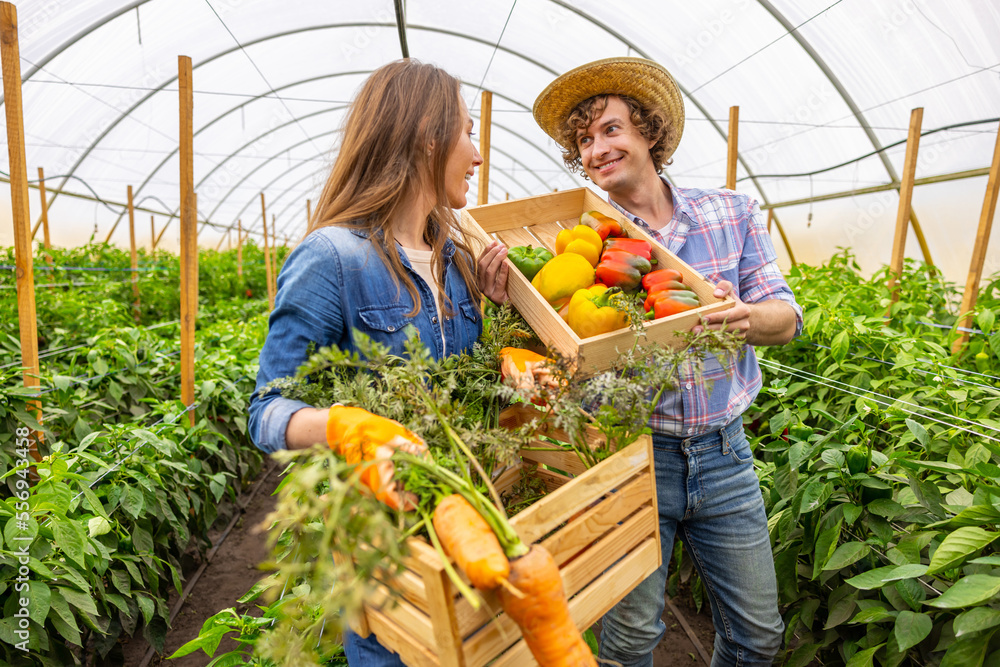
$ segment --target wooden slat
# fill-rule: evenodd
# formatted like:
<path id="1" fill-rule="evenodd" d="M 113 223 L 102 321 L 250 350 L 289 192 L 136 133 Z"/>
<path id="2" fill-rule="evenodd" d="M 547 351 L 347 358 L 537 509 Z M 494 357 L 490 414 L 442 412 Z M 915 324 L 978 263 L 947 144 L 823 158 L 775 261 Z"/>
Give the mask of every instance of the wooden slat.
<path id="1" fill-rule="evenodd" d="M 912 209 L 912 197 L 920 138 L 923 108 L 916 108 L 912 110 L 905 154 L 903 171 L 901 175 L 899 195 L 900 196 L 890 264 L 890 274 L 888 285 L 891 295 L 892 303 L 896 303 L 898 299 L 897 281 L 902 275 L 907 231 Z"/>
<path id="2" fill-rule="evenodd" d="M 571 521 L 564 527 L 542 542 L 543 546 L 550 552 L 560 566 L 584 548 L 600 538 L 644 504 L 649 502 L 654 487 L 651 475 L 648 471 L 620 487 L 616 492 L 606 496 L 579 517 Z"/>
<path id="3" fill-rule="evenodd" d="M 26 389 L 40 386 L 36 312 L 30 220 L 22 106 L 21 76 L 16 7 L 4 1 L 0 6 L 0 58 L 2 62 L 2 72 L 9 161 L 12 216 L 14 230 L 17 298 L 23 384 Z M 42 418 L 40 402 L 32 401 L 28 404 L 40 423 Z M 31 438 L 30 454 L 36 461 L 40 459 L 35 438 Z"/>
<path id="4" fill-rule="evenodd" d="M 489 203 L 489 195 L 490 139 L 491 124 L 492 92 L 483 90 L 481 94 L 480 135 L 480 144 L 479 151 L 484 162 L 479 167 L 477 205 L 483 205 Z"/>
<path id="5" fill-rule="evenodd" d="M 549 451 L 527 450 L 521 450 L 521 456 L 524 461 L 550 466 L 574 476 L 584 473 L 588 469 L 576 454 L 557 447 Z M 552 446 L 547 443 L 537 442 L 537 446 Z"/>
<path id="6" fill-rule="evenodd" d="M 151 239 L 150 240 L 150 249 L 151 253 L 155 251 L 156 243 L 157 238 L 155 228 L 155 216 L 151 215 L 150 220 Z"/>
<path id="7" fill-rule="evenodd" d="M 515 429 L 535 420 L 538 424 L 534 434 L 538 436 L 546 436 L 557 440 L 561 442 L 568 443 L 570 439 L 565 431 L 556 427 L 550 422 L 541 420 L 543 413 L 532 407 L 525 407 L 521 405 L 516 405 L 505 409 L 500 415 L 500 424 L 508 429 Z M 603 434 L 595 426 L 587 426 L 585 440 L 592 449 L 603 446 L 606 440 Z M 575 454 L 566 451 L 566 456 L 577 458 Z M 547 446 L 544 442 L 539 446 Z"/>
<path id="8" fill-rule="evenodd" d="M 429 613 L 433 628 L 433 637 L 439 662 L 444 667 L 466 667 L 462 648 L 462 637 L 459 633 L 455 610 L 455 601 L 449 593 L 450 586 L 444 569 L 424 567 L 421 573 L 426 589 L 430 608 Z"/>
<path id="9" fill-rule="evenodd" d="M 731 106 L 729 112 L 729 120 L 727 146 L 727 159 L 726 188 L 730 190 L 735 190 L 738 159 L 738 140 L 739 106 Z"/>
<path id="10" fill-rule="evenodd" d="M 379 630 L 372 624 L 372 612 L 382 614 L 407 633 L 425 645 L 434 641 L 434 632 L 431 621 L 431 617 L 405 600 L 392 596 L 388 588 L 383 585 L 378 585 L 374 594 L 367 599 L 365 610 L 370 630 L 380 636 Z M 388 647 L 398 651 L 398 647 L 384 644 Z"/>
<path id="11" fill-rule="evenodd" d="M 179 115 L 180 215 L 180 309 L 181 331 L 181 399 L 186 407 L 194 403 L 195 366 L 194 362 L 195 342 L 195 326 L 197 314 L 197 215 L 194 188 L 193 161 L 193 96 L 192 63 L 190 56 L 178 56 Z M 190 425 L 194 425 L 195 414 L 193 410 L 188 414 Z"/>
<path id="12" fill-rule="evenodd" d="M 660 547 L 658 539 L 647 538 L 640 546 L 569 602 L 571 615 L 577 627 L 583 629 L 591 626 L 659 565 Z M 520 640 L 493 663 L 490 667 L 531 667 L 537 664 L 524 642 Z M 483 663 L 470 660 L 470 667 L 481 667 Z"/>
<path id="13" fill-rule="evenodd" d="M 435 654 L 420 643 L 409 633 L 386 615 L 374 609 L 366 609 L 366 614 L 371 631 L 375 633 L 380 643 L 398 653 L 405 664 L 409 667 L 437 667 L 438 663 Z"/>
<path id="14" fill-rule="evenodd" d="M 557 221 L 531 225 L 526 228 L 546 246 L 550 251 L 555 252 L 556 246 L 556 237 L 565 228 Z"/>
<path id="15" fill-rule="evenodd" d="M 489 204 L 462 211 L 471 214 L 483 230 L 488 233 L 528 226 L 533 223 L 546 222 L 579 216 L 584 209 L 581 206 L 581 199 L 587 188 L 579 188 L 558 193 L 549 193 L 507 202 Z"/>
<path id="16" fill-rule="evenodd" d="M 241 220 L 238 220 L 237 233 L 237 276 L 242 279 L 243 273 L 243 253 L 242 249 L 243 241 L 243 235 L 242 231 Z"/>
<path id="17" fill-rule="evenodd" d="M 586 586 L 615 562 L 624 554 L 629 552 L 646 538 L 657 535 L 656 529 L 658 520 L 655 511 L 652 507 L 646 506 L 625 521 L 614 530 L 595 542 L 578 557 L 567 564 L 561 572 L 566 590 L 571 596 Z"/>
<path id="18" fill-rule="evenodd" d="M 564 487 L 547 496 L 544 503 L 536 503 L 511 519 L 511 524 L 525 543 L 533 543 L 589 504 L 592 500 L 601 496 L 649 467 L 652 456 L 651 440 L 646 438 L 627 447 L 575 479 L 572 487 Z"/>
<path id="19" fill-rule="evenodd" d="M 546 247 L 526 229 L 512 229 L 510 230 L 504 230 L 496 232 L 496 236 L 508 247 L 523 246 Z"/>
<path id="20" fill-rule="evenodd" d="M 992 222 L 996 208 L 1000 189 L 1000 129 L 998 129 L 991 168 L 989 174 L 979 223 L 972 253 L 967 281 L 959 313 L 964 315 L 960 321 L 959 326 L 970 329 L 974 321 L 971 314 L 975 309 L 977 298 L 992 226 Z M 969 339 L 969 332 L 961 332 L 959 338 L 954 342 L 952 351 L 957 354 Z"/>

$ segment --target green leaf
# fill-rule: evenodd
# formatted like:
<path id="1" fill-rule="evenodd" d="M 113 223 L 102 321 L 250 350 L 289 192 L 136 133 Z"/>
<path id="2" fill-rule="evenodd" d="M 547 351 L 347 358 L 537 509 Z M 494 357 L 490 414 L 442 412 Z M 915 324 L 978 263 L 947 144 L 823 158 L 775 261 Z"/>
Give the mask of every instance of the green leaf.
<path id="1" fill-rule="evenodd" d="M 832 492 L 832 486 L 828 483 L 822 483 L 818 478 L 814 478 L 803 488 L 800 509 L 800 513 L 807 513 L 821 506 L 830 496 Z"/>
<path id="2" fill-rule="evenodd" d="M 924 640 L 930 633 L 933 628 L 933 621 L 930 616 L 922 613 L 916 613 L 909 611 L 900 611 L 893 632 L 900 652 L 904 652 Z"/>
<path id="3" fill-rule="evenodd" d="M 144 507 L 144 498 L 141 490 L 132 486 L 126 486 L 123 490 L 122 497 L 120 502 L 122 507 L 133 519 L 137 519 L 142 512 Z"/>
<path id="4" fill-rule="evenodd" d="M 168 659 L 173 659 L 187 655 L 201 649 L 209 656 L 213 655 L 222 639 L 227 633 L 237 631 L 227 625 L 217 625 L 206 631 L 204 631 L 195 638 L 178 648 Z"/>
<path id="5" fill-rule="evenodd" d="M 134 598 L 138 605 L 143 616 L 144 622 L 148 625 L 153 617 L 154 611 L 154 602 L 150 597 L 140 594 Z"/>
<path id="6" fill-rule="evenodd" d="M 52 528 L 56 545 L 63 550 L 66 556 L 81 567 L 86 569 L 84 549 L 87 538 L 81 525 L 74 520 L 55 517 L 50 524 Z"/>
<path id="7" fill-rule="evenodd" d="M 29 588 L 27 592 L 29 602 L 28 606 L 29 618 L 40 625 L 44 625 L 45 619 L 49 614 L 51 598 L 51 591 L 48 585 L 39 581 L 30 581 L 28 584 Z"/>
<path id="8" fill-rule="evenodd" d="M 970 526 L 977 526 L 987 524 L 992 525 L 1000 523 L 1000 511 L 994 505 L 983 505 L 977 504 L 966 507 L 951 519 L 939 522 L 933 525 Z"/>
<path id="9" fill-rule="evenodd" d="M 896 612 L 892 612 L 880 607 L 871 607 L 861 611 L 852 618 L 849 623 L 874 623 L 896 619 Z"/>
<path id="10" fill-rule="evenodd" d="M 982 665 L 985 658 L 992 632 L 988 633 L 982 633 L 969 637 L 960 638 L 950 646 L 941 660 L 939 667 L 968 667 L 972 665 Z"/>
<path id="11" fill-rule="evenodd" d="M 839 546 L 823 567 L 823 571 L 833 570 L 837 570 L 848 566 L 860 560 L 870 553 L 870 549 L 869 545 L 859 542 L 847 542 Z"/>
<path id="12" fill-rule="evenodd" d="M 897 567 L 890 575 L 883 577 L 883 582 L 889 582 L 899 580 L 916 578 L 922 576 L 927 572 L 928 566 L 921 564 L 905 564 Z"/>
<path id="13" fill-rule="evenodd" d="M 980 564 L 1000 566 L 1000 556 L 994 556 L 986 556 L 977 558 L 969 561 L 969 564 Z"/>
<path id="14" fill-rule="evenodd" d="M 93 598 L 88 594 L 72 589 L 65 587 L 58 586 L 54 588 L 67 602 L 81 611 L 88 613 L 94 616 L 98 616 L 98 611 Z"/>
<path id="15" fill-rule="evenodd" d="M 849 525 L 852 525 L 862 513 L 862 508 L 849 502 L 842 505 L 845 522 Z"/>
<path id="16" fill-rule="evenodd" d="M 989 334 L 992 330 L 995 322 L 995 312 L 988 308 L 984 308 L 977 314 L 976 319 L 977 324 L 982 331 Z"/>
<path id="17" fill-rule="evenodd" d="M 951 609 L 973 606 L 988 600 L 1000 590 L 1000 577 L 980 574 L 974 574 L 962 578 L 940 596 L 924 603 L 935 607 Z"/>
<path id="18" fill-rule="evenodd" d="M 103 517 L 94 517 L 88 521 L 88 532 L 91 537 L 95 537 L 109 533 L 111 530 L 111 526 L 108 520 Z"/>
<path id="19" fill-rule="evenodd" d="M 850 339 L 847 331 L 845 330 L 837 334 L 833 339 L 831 346 L 831 356 L 838 362 L 843 362 L 847 355 L 850 345 Z"/>
<path id="20" fill-rule="evenodd" d="M 877 646 L 860 651 L 854 654 L 847 662 L 845 667 L 869 667 L 873 665 L 873 655 L 885 644 L 880 642 Z"/>
<path id="21" fill-rule="evenodd" d="M 964 634 L 969 634 L 1000 625 L 1000 610 L 994 609 L 987 607 L 976 607 L 959 614 L 954 621 L 954 629 L 956 636 L 960 636 Z"/>
<path id="22" fill-rule="evenodd" d="M 968 555 L 978 551 L 995 540 L 1000 534 L 986 531 L 978 527 L 961 527 L 947 535 L 935 552 L 930 562 L 927 574 L 933 574 L 954 567 Z"/>
<path id="23" fill-rule="evenodd" d="M 842 525 L 842 520 L 838 519 L 833 526 L 821 532 L 816 540 L 813 558 L 814 565 L 812 577 L 813 579 L 817 578 L 822 571 L 825 564 L 829 559 L 836 548 L 839 541 Z"/>
<path id="24" fill-rule="evenodd" d="M 881 588 L 886 582 L 884 577 L 888 576 L 896 570 L 898 566 L 886 566 L 873 569 L 851 578 L 845 580 L 845 583 L 862 590 L 871 590 Z"/>
<path id="25" fill-rule="evenodd" d="M 929 442 L 929 437 L 925 428 L 917 422 L 908 418 L 904 421 L 907 427 L 921 445 L 926 448 Z"/>
<path id="26" fill-rule="evenodd" d="M 866 505 L 867 510 L 875 515 L 882 516 L 890 520 L 902 514 L 906 511 L 904 507 L 894 500 L 885 498 L 878 498 L 873 500 Z"/>

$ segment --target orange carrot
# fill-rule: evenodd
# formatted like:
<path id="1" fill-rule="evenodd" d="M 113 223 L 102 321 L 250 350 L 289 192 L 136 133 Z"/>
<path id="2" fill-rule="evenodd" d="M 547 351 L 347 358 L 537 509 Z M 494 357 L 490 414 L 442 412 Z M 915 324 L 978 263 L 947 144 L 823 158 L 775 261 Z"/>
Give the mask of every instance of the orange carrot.
<path id="1" fill-rule="evenodd" d="M 540 667 L 567 667 L 596 666 L 596 660 L 571 617 L 558 568 L 551 554 L 538 544 L 532 546 L 527 554 L 511 560 L 509 583 L 524 595 L 520 599 L 506 588 L 500 588 L 500 593 L 503 609 L 520 627 L 526 643 Z"/>
<path id="2" fill-rule="evenodd" d="M 489 590 L 495 588 L 508 577 L 510 570 L 509 562 L 493 530 L 467 500 L 457 493 L 447 496 L 438 503 L 433 515 L 433 525 L 446 553 L 454 559 L 461 570 L 475 587 L 481 590 Z"/>

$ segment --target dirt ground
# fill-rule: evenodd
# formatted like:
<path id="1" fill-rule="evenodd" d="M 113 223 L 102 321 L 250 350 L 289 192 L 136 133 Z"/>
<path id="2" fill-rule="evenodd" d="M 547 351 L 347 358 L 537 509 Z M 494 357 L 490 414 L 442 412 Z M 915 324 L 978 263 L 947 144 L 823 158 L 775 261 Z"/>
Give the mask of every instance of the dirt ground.
<path id="1" fill-rule="evenodd" d="M 204 667 L 212 660 L 200 651 L 175 660 L 166 660 L 177 648 L 196 637 L 207 618 L 224 609 L 233 607 L 241 614 L 254 606 L 236 603 L 263 574 L 257 567 L 268 555 L 265 541 L 262 535 L 253 531 L 253 527 L 261 523 L 274 506 L 274 499 L 271 494 L 279 482 L 279 474 L 276 470 L 265 478 L 250 505 L 227 537 L 189 596 L 167 635 L 164 653 L 153 657 L 148 665 L 166 667 Z M 661 667 L 704 666 L 704 662 L 679 621 L 667 607 L 663 617 L 668 631 L 654 653 L 654 666 Z M 707 609 L 698 614 L 686 604 L 686 596 L 676 599 L 674 603 L 710 658 L 714 639 L 714 629 Z M 125 667 L 139 667 L 149 647 L 139 636 L 124 646 Z M 224 639 L 215 655 L 237 648 L 235 641 Z M 185 573 L 186 578 L 193 575 L 200 563 L 192 562 Z M 178 596 L 174 592 L 168 604 L 172 608 Z M 593 629 L 599 634 L 599 624 Z"/>

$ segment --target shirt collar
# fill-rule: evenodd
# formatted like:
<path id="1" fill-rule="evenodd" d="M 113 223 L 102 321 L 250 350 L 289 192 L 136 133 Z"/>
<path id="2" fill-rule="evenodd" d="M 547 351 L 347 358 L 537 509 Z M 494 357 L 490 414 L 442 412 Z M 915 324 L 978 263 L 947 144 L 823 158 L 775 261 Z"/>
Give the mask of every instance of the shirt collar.
<path id="1" fill-rule="evenodd" d="M 674 210 L 674 219 L 680 214 L 686 215 L 689 227 L 697 224 L 697 218 L 688 198 L 683 195 L 678 188 L 672 185 L 666 176 L 660 175 L 660 179 L 669 188 L 672 198 Z M 612 200 L 609 194 L 608 199 L 609 203 L 634 223 L 639 224 L 648 228 L 648 223 L 634 215 Z M 668 224 L 666 228 L 659 230 L 662 232 L 667 232 L 672 224 Z"/>

